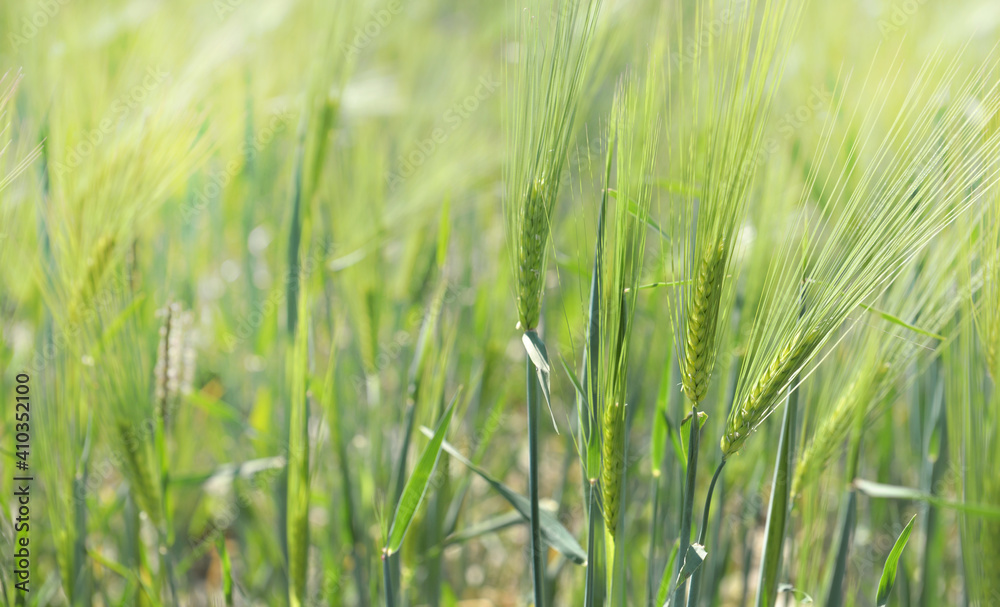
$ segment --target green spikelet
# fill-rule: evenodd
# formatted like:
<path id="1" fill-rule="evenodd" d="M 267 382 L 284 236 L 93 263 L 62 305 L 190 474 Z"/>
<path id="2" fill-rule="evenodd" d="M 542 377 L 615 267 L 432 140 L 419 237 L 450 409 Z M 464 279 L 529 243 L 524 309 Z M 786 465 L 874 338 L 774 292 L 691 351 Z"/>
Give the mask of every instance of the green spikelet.
<path id="1" fill-rule="evenodd" d="M 82 313 L 90 304 L 93 298 L 98 294 L 102 281 L 110 266 L 115 244 L 114 238 L 109 236 L 102 236 L 97 242 L 90 256 L 87 260 L 84 273 L 81 280 L 77 282 L 69 307 L 69 316 L 71 323 L 79 320 Z"/>
<path id="2" fill-rule="evenodd" d="M 526 203 L 521 207 L 520 232 L 517 237 L 518 264 L 517 271 L 517 304 L 521 329 L 526 331 L 535 329 L 539 319 L 544 280 L 544 271 L 546 247 L 549 234 L 549 215 L 552 205 L 548 198 L 550 194 L 544 180 L 536 180 L 532 184 L 527 195 Z"/>
<path id="3" fill-rule="evenodd" d="M 621 481 L 624 471 L 624 449 L 625 417 L 623 408 L 617 403 L 606 408 L 603 423 L 602 460 L 602 493 L 604 509 L 603 513 L 607 531 L 614 537 L 616 532 L 619 513 L 621 485 Z"/>
<path id="4" fill-rule="evenodd" d="M 803 338 L 799 332 L 787 344 L 757 380 L 739 408 L 729 417 L 725 434 L 721 440 L 721 448 L 725 458 L 740 450 L 749 434 L 770 412 L 783 389 L 818 346 L 823 335 L 820 329 L 814 327 Z"/>
<path id="5" fill-rule="evenodd" d="M 843 438 L 840 428 L 845 426 L 849 428 L 854 415 L 855 408 L 859 404 L 857 396 L 857 381 L 853 381 L 841 395 L 829 416 L 825 418 L 814 433 L 814 438 L 804 450 L 795 470 L 792 483 L 791 494 L 793 500 L 799 495 L 804 483 L 813 478 L 828 461 Z"/>
<path id="6" fill-rule="evenodd" d="M 889 367 L 887 363 L 875 364 L 874 371 L 866 366 L 841 393 L 834 407 L 817 428 L 810 443 L 804 450 L 794 471 L 791 493 L 793 499 L 800 494 L 801 490 L 821 474 L 850 433 L 850 428 L 859 414 L 864 415 L 858 407 L 870 408 L 877 389 L 888 373 Z"/>
<path id="7" fill-rule="evenodd" d="M 137 428 L 123 419 L 119 419 L 116 423 L 120 449 L 119 455 L 124 473 L 130 484 L 133 496 L 141 509 L 148 514 L 154 523 L 158 524 L 161 519 L 161 502 L 158 483 L 154 481 L 153 467 L 151 465 L 152 458 L 147 448 L 151 445 L 152 437 L 143 435 L 144 428 Z"/>
<path id="8" fill-rule="evenodd" d="M 718 315 L 722 292 L 726 253 L 725 243 L 721 241 L 717 247 L 709 247 L 702 258 L 688 310 L 684 355 L 683 389 L 688 398 L 694 403 L 699 403 L 704 399 L 709 383 L 714 357 L 713 353 Z"/>

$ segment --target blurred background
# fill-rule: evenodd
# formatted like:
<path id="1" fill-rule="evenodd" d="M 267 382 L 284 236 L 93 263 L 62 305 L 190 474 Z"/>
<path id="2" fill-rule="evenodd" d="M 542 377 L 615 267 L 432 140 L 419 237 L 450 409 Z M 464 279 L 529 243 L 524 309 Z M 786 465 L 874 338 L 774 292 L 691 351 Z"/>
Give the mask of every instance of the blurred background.
<path id="1" fill-rule="evenodd" d="M 521 3 L 442 0 L 17 0 L 0 4 L 0 64 L 2 109 L 0 308 L 0 393 L 13 395 L 19 372 L 32 377 L 32 591 L 23 597 L 12 587 L 14 417 L 2 415 L 3 597 L 29 605 L 276 605 L 289 601 L 290 562 L 305 570 L 307 605 L 370 605 L 383 603 L 381 554 L 404 482 L 427 441 L 418 427 L 434 428 L 453 397 L 458 404 L 447 440 L 495 480 L 523 495 L 527 481 L 523 365 L 501 204 L 506 147 L 504 86 L 519 54 L 509 34 Z M 817 168 L 852 180 L 850 167 L 877 159 L 877 137 L 860 155 L 815 155 L 825 130 L 848 135 L 878 106 L 874 133 L 891 127 L 915 80 L 960 61 L 969 74 L 996 59 L 1000 4 L 985 0 L 852 0 L 806 3 L 775 94 L 746 221 L 749 264 L 763 272 L 788 231 L 782 217 Z M 541 504 L 586 546 L 584 494 L 574 430 L 576 390 L 568 373 L 581 359 L 611 98 L 621 72 L 643 65 L 676 1 L 606 0 L 595 33 L 600 57 L 584 82 L 585 104 L 556 209 L 541 331 L 550 352 L 554 423 L 542 423 Z M 531 601 L 527 525 L 493 485 L 444 453 L 400 552 L 400 601 L 416 605 L 525 605 Z M 949 426 L 939 421 L 946 369 L 939 342 L 871 317 L 839 344 L 801 387 L 803 442 L 832 408 L 872 335 L 907 342 L 903 368 L 879 393 L 880 410 L 865 431 L 860 476 L 962 499 L 965 460 L 947 456 Z M 629 605 L 651 601 L 670 552 L 682 480 L 650 432 L 664 410 L 676 424 L 683 408 L 666 299 L 653 288 L 637 304 L 629 392 L 633 398 L 628 457 Z M 870 605 L 888 551 L 911 514 L 921 513 L 891 599 L 898 605 L 971 604 L 959 513 L 920 502 L 861 498 L 847 575 L 847 604 Z M 703 604 L 745 605 L 753 599 L 779 426 L 777 418 L 728 465 L 716 503 Z M 803 486 L 786 535 L 780 604 L 823 603 L 847 475 L 840 451 Z M 713 459 L 751 315 L 736 316 L 708 398 L 705 459 Z M 288 448 L 297 386 L 305 384 L 305 509 L 288 511 L 288 467 L 304 460 Z M 580 604 L 585 569 L 552 549 L 548 562 L 550 605 Z M 955 224 L 919 262 L 958 282 L 961 243 L 971 228 Z M 723 13 L 675 28 L 663 66 L 684 64 L 686 46 L 732 24 Z M 666 279 L 660 236 L 650 233 L 643 283 Z M 668 200 L 684 173 L 662 153 L 655 196 Z M 685 117 L 664 107 L 664 151 Z M 288 519 L 305 513 L 308 534 L 288 538 Z"/>

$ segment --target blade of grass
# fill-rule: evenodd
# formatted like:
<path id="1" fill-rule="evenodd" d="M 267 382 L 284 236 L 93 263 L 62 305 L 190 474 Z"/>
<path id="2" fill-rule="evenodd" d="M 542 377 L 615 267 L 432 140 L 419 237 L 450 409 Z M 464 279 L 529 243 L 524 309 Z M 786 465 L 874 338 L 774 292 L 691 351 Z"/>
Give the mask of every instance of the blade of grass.
<path id="1" fill-rule="evenodd" d="M 550 546 L 568 558 L 573 562 L 581 565 L 587 562 L 587 555 L 575 538 L 565 527 L 554 514 L 547 510 L 540 510 L 540 523 L 543 538 Z M 491 486 L 527 520 L 530 520 L 531 509 L 528 499 L 514 491 L 466 458 L 452 445 L 443 440 L 442 450 L 461 462 Z M 432 435 L 429 429 L 422 427 L 421 432 L 428 436 Z"/>
<path id="2" fill-rule="evenodd" d="M 932 495 L 926 494 L 914 489 L 899 486 L 877 483 L 861 479 L 855 479 L 852 486 L 870 497 L 885 499 L 899 499 L 926 502 L 936 506 L 993 520 L 1000 520 L 1000 507 L 990 505 L 952 501 Z"/>
<path id="3" fill-rule="evenodd" d="M 888 556 L 881 575 L 876 598 L 876 603 L 877 607 L 883 607 L 887 605 L 889 596 L 894 585 L 900 558 L 908 540 L 917 514 L 914 514 L 902 531 L 896 541 Z"/>
<path id="4" fill-rule="evenodd" d="M 408 528 L 412 521 L 428 487 L 441 452 L 442 445 L 453 416 L 456 402 L 461 392 L 460 388 L 453 397 L 436 430 L 421 455 L 419 460 L 406 484 L 402 495 L 396 507 L 385 548 L 385 553 L 388 557 L 399 551 Z"/>

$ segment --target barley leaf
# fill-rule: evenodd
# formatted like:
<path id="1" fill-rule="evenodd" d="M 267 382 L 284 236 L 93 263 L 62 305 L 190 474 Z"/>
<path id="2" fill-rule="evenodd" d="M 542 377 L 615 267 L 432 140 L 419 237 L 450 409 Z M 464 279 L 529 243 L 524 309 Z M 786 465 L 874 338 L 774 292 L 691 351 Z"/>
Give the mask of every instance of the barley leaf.
<path id="1" fill-rule="evenodd" d="M 554 514 L 541 508 L 540 513 L 540 521 L 544 540 L 552 547 L 576 564 L 586 564 L 586 553 L 574 537 L 562 524 Z M 442 441 L 441 448 L 447 453 L 462 463 L 488 483 L 517 510 L 525 520 L 529 520 L 531 507 L 527 498 L 517 493 L 460 454 L 458 450 L 446 441 Z M 422 426 L 421 431 L 426 435 L 430 434 L 430 430 Z"/>
<path id="2" fill-rule="evenodd" d="M 432 437 L 430 442 L 425 448 L 412 474 L 406 484 L 396 509 L 390 529 L 388 542 L 386 548 L 390 555 L 398 551 L 403 541 L 408 527 L 412 521 L 426 491 L 439 458 L 444 437 L 450 425 L 454 410 L 460 391 L 456 393 Z"/>
<path id="3" fill-rule="evenodd" d="M 951 501 L 913 489 L 909 488 L 872 482 L 861 479 L 855 479 L 853 486 L 870 497 L 888 499 L 902 499 L 926 502 L 935 506 L 975 515 L 994 520 L 1000 520 L 1000 508 L 991 505 Z"/>
<path id="4" fill-rule="evenodd" d="M 687 462 L 686 452 L 683 445 L 679 434 L 671 422 L 668 416 L 664 410 L 661 416 L 667 428 L 667 432 L 674 450 L 675 455 L 680 463 L 681 463 L 682 471 L 686 470 Z"/>
<path id="5" fill-rule="evenodd" d="M 940 335 L 907 322 L 900 318 L 892 314 L 865 304 L 860 304 L 860 307 L 874 314 L 879 315 L 882 319 L 924 336 L 933 338 L 939 340 L 947 340 L 945 336 Z"/>
<path id="6" fill-rule="evenodd" d="M 681 570 L 681 578 L 678 582 L 682 582 L 692 575 L 701 565 L 707 556 L 707 552 L 703 546 L 694 542 L 689 547 L 684 559 Z"/>
<path id="7" fill-rule="evenodd" d="M 524 524 L 527 520 L 518 512 L 509 512 L 491 517 L 479 523 L 474 524 L 464 529 L 451 534 L 446 537 L 443 542 L 445 546 L 462 543 L 485 535 L 495 533 L 511 527 Z"/>
<path id="8" fill-rule="evenodd" d="M 670 590 L 670 576 L 675 567 L 675 563 L 679 550 L 679 540 L 675 540 L 663 572 L 658 590 L 655 604 L 660 606 L 664 605 L 667 601 L 668 594 Z"/>
<path id="9" fill-rule="evenodd" d="M 550 366 L 546 349 L 543 342 L 535 331 L 526 331 L 522 336 L 522 342 L 530 359 L 535 367 L 541 389 L 546 402 L 555 431 L 558 435 L 559 432 L 551 405 L 550 396 Z"/>
<path id="10" fill-rule="evenodd" d="M 880 579 L 876 601 L 877 607 L 882 607 L 887 605 L 889 596 L 894 584 L 898 567 L 898 563 L 912 530 L 913 524 L 916 518 L 916 514 L 914 514 L 902 531 L 891 550 L 887 559 Z"/>

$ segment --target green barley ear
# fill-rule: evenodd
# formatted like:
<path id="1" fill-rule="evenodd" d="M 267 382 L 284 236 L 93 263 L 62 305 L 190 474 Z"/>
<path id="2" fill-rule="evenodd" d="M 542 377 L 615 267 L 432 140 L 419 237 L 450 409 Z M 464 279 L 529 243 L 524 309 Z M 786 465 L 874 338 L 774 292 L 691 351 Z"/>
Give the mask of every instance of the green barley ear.
<path id="1" fill-rule="evenodd" d="M 658 134 L 659 118 L 655 111 L 656 74 L 649 71 L 643 88 L 630 73 L 623 77 L 616 91 L 608 137 L 610 155 L 614 155 L 616 182 L 613 225 L 603 233 L 599 259 L 600 285 L 598 353 L 590 353 L 598 363 L 596 393 L 591 400 L 603 408 L 601 434 L 602 459 L 601 482 L 606 530 L 613 539 L 616 534 L 621 508 L 626 441 L 626 405 L 629 350 L 637 289 L 641 275 L 645 246 L 646 227 L 651 201 L 651 184 Z"/>
<path id="2" fill-rule="evenodd" d="M 74 285 L 69 305 L 69 319 L 72 324 L 79 321 L 81 316 L 93 303 L 94 298 L 98 296 L 105 277 L 113 264 L 113 258 L 115 246 L 115 240 L 113 236 L 103 235 L 98 239 L 85 263 L 83 273 L 78 281 Z"/>
<path id="3" fill-rule="evenodd" d="M 10 126 L 11 117 L 8 113 L 6 108 L 16 91 L 23 75 L 19 72 L 13 76 L 8 72 L 0 76 L 0 160 L 2 160 L 13 139 Z M 42 154 L 42 146 L 40 144 L 30 150 L 17 150 L 24 153 L 23 158 L 15 159 L 15 163 L 11 168 L 0 167 L 0 193 L 37 158 Z M 3 226 L 8 226 L 6 214 L 8 212 L 7 205 L 0 204 L 0 219 L 4 220 Z M 2 247 L 5 243 L 0 241 L 0 255 L 2 255 Z"/>
<path id="4" fill-rule="evenodd" d="M 621 480 L 624 474 L 625 446 L 625 402 L 615 402 L 605 407 L 602 431 L 602 453 L 601 484 L 603 503 L 603 512 L 606 529 L 612 536 L 616 535 L 620 510 Z"/>
<path id="5" fill-rule="evenodd" d="M 6 109 L 18 87 L 23 74 L 19 72 L 13 76 L 8 72 L 0 76 L 0 160 L 2 160 L 12 139 L 10 126 L 10 117 Z M 25 150 L 23 158 L 16 160 L 16 164 L 10 168 L 6 174 L 0 169 L 0 193 L 37 158 L 42 154 L 42 148 L 40 144 L 31 150 Z M 6 213 L 5 205 L 0 205 L 4 207 L 1 211 Z M 8 225 L 5 220 L 4 225 Z"/>
<path id="6" fill-rule="evenodd" d="M 817 427 L 811 431 L 795 469 L 791 493 L 793 500 L 811 485 L 841 452 L 855 424 L 872 422 L 888 402 L 889 392 L 900 375 L 914 363 L 930 364 L 915 360 L 921 352 L 939 352 L 948 341 L 943 334 L 967 296 L 949 288 L 963 254 L 962 246 L 947 247 L 924 250 L 889 287 L 876 308 L 869 306 L 858 315 L 864 315 L 854 331 L 860 333 L 856 340 L 849 337 L 838 347 L 843 356 L 830 370 L 828 383 L 820 392 L 819 402 L 821 418 Z M 838 392 L 839 385 L 847 386 Z"/>
<path id="7" fill-rule="evenodd" d="M 151 322 L 155 317 L 155 310 L 143 299 L 135 300 L 114 292 L 107 303 L 96 310 L 97 318 L 92 324 L 97 328 L 98 336 L 94 349 L 95 367 L 101 371 L 94 379 L 100 388 L 100 415 L 104 418 L 101 426 L 107 428 L 113 463 L 128 482 L 129 489 L 137 505 L 158 527 L 164 518 L 160 451 L 163 423 L 157 408 L 153 354 L 156 346 L 157 326 Z"/>
<path id="8" fill-rule="evenodd" d="M 153 438 L 147 435 L 147 426 L 130 422 L 124 418 L 120 418 L 115 421 L 115 434 L 113 444 L 116 451 L 115 457 L 122 467 L 122 474 L 128 480 L 130 490 L 137 505 L 149 516 L 153 523 L 158 525 L 162 517 L 161 500 L 157 472 L 156 458 L 151 447 Z"/>
<path id="9" fill-rule="evenodd" d="M 669 250 L 664 251 L 671 284 L 676 284 L 668 300 L 685 395 L 695 406 L 705 399 L 734 302 L 737 267 L 735 252 L 740 246 L 748 203 L 761 162 L 762 143 L 776 87 L 781 78 L 791 34 L 798 22 L 798 4 L 782 0 L 768 2 L 748 1 L 737 9 L 730 8 L 732 18 L 717 34 L 719 7 L 713 2 L 696 11 L 691 31 L 680 31 L 668 57 L 669 107 L 678 114 L 668 123 L 677 134 L 670 137 L 679 174 L 671 177 L 683 185 L 668 209 Z M 682 28 L 691 20 L 681 13 L 674 20 Z M 714 33 L 706 41 L 699 37 L 711 29 Z"/>
<path id="10" fill-rule="evenodd" d="M 516 279 L 516 299 L 520 330 L 533 330 L 539 322 L 551 218 L 566 163 L 568 147 L 576 126 L 582 86 L 601 0 L 541 0 L 519 3 L 516 52 L 508 61 L 516 65 L 513 74 L 505 67 L 506 94 L 508 111 L 505 117 L 508 157 L 504 170 L 504 213 L 511 263 Z"/>
<path id="11" fill-rule="evenodd" d="M 800 332 L 795 334 L 778 353 L 760 375 L 730 415 L 725 432 L 721 440 L 721 448 L 725 458 L 740 450 L 749 435 L 773 410 L 780 394 L 788 385 L 798 370 L 811 358 L 821 345 L 824 336 L 830 329 L 822 330 L 815 328 L 804 335 Z"/>
<path id="12" fill-rule="evenodd" d="M 791 490 L 792 503 L 807 484 L 818 478 L 847 439 L 851 429 L 862 408 L 868 408 L 875 397 L 882 380 L 888 375 L 889 367 L 885 362 L 874 361 L 859 368 L 854 378 L 841 393 L 830 413 L 826 416 L 813 433 L 813 437 L 803 451 L 794 472 Z"/>
<path id="13" fill-rule="evenodd" d="M 720 444 L 726 458 L 740 449 L 748 437 L 781 403 L 781 394 L 798 372 L 814 361 L 825 341 L 870 299 L 882 293 L 929 241 L 974 205 L 997 181 L 996 160 L 1000 145 L 1000 133 L 983 139 L 981 119 L 968 113 L 963 100 L 977 99 L 987 117 L 1000 109 L 1000 93 L 988 83 L 972 78 L 962 80 L 958 63 L 949 64 L 942 79 L 928 79 L 942 59 L 938 56 L 912 85 L 897 118 L 881 117 L 882 107 L 863 115 L 862 126 L 849 128 L 840 142 L 831 144 L 833 129 L 826 132 L 813 167 L 823 166 L 827 149 L 842 149 L 861 141 L 851 152 L 866 161 L 860 166 L 833 167 L 833 174 L 820 179 L 816 170 L 807 177 L 798 205 L 802 209 L 790 234 L 772 258 L 737 382 L 736 399 Z M 807 210 L 817 199 L 823 202 L 823 219 L 813 220 Z M 876 84 L 875 96 L 885 95 L 890 79 Z M 940 96 L 941 86 L 954 86 L 954 96 Z M 885 132 L 879 123 L 885 119 L 892 124 Z M 859 169 L 862 175 L 856 179 L 845 178 Z"/>
<path id="14" fill-rule="evenodd" d="M 539 320 L 543 287 L 546 247 L 549 231 L 549 216 L 554 195 L 548 189 L 544 181 L 540 179 L 533 182 L 525 198 L 526 202 L 521 210 L 521 215 L 517 240 L 517 304 L 520 327 L 527 329 L 535 328 Z"/>
<path id="15" fill-rule="evenodd" d="M 683 390 L 692 403 L 700 403 L 706 395 L 713 361 L 713 352 L 726 264 L 727 249 L 724 241 L 715 246 L 711 245 L 707 247 L 700 263 L 688 308 L 688 318 L 684 351 L 684 366 L 682 374 Z"/>

